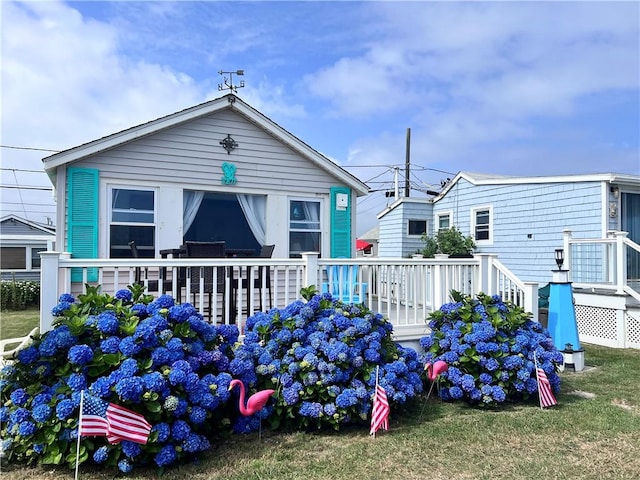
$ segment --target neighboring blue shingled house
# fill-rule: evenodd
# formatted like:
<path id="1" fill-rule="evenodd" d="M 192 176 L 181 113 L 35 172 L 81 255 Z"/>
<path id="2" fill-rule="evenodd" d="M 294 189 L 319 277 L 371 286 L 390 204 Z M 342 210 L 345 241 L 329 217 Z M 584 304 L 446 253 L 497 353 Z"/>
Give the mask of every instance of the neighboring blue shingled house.
<path id="1" fill-rule="evenodd" d="M 433 199 L 417 198 L 400 198 L 378 215 L 380 232 L 379 257 L 409 256 L 422 246 L 421 230 L 431 234 L 438 229 L 456 225 L 465 235 L 473 235 L 477 245 L 477 252 L 497 254 L 502 262 L 523 280 L 547 283 L 550 279 L 550 270 L 555 268 L 554 249 L 563 247 L 562 235 L 564 229 L 572 230 L 574 238 L 604 238 L 610 230 L 628 231 L 630 240 L 640 244 L 640 175 L 616 174 L 601 174 L 528 177 L 508 177 L 461 172 L 448 183 L 440 194 Z M 628 276 L 640 278 L 640 264 Z"/>

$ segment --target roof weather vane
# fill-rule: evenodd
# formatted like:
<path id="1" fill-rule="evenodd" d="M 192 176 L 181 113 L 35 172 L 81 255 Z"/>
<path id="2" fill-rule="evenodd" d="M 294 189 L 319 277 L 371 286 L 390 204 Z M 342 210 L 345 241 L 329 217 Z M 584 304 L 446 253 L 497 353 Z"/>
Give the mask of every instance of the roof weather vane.
<path id="1" fill-rule="evenodd" d="M 221 91 L 225 90 L 229 90 L 234 93 L 237 93 L 237 89 L 245 86 L 243 80 L 239 82 L 239 85 L 233 85 L 233 75 L 242 76 L 244 75 L 244 70 L 238 70 L 233 72 L 229 71 L 224 71 L 220 70 L 218 73 L 221 75 L 229 75 L 229 77 L 223 76 L 223 83 L 218 85 L 218 90 Z"/>

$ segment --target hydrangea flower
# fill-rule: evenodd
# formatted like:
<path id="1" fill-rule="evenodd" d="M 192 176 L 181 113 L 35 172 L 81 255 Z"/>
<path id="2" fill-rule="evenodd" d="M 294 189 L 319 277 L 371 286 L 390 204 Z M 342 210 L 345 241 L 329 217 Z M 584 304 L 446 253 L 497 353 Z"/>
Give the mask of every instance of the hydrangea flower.
<path id="1" fill-rule="evenodd" d="M 93 358 L 93 352 L 91 348 L 87 345 L 75 345 L 69 349 L 68 358 L 71 363 L 79 366 L 83 366 L 90 362 Z"/>
<path id="2" fill-rule="evenodd" d="M 530 320 L 528 315 L 520 308 L 509 302 L 503 302 L 500 297 L 480 294 L 475 298 L 453 292 L 454 302 L 443 305 L 439 310 L 429 316 L 430 335 L 420 339 L 420 344 L 426 350 L 425 361 L 444 360 L 449 366 L 448 371 L 441 374 L 440 396 L 445 400 L 462 400 L 479 405 L 494 406 L 510 401 L 525 400 L 537 393 L 534 357 L 545 370 L 555 392 L 559 392 L 560 380 L 556 372 L 557 364 L 562 362 L 562 355 L 554 346 L 548 331 L 538 323 Z"/>

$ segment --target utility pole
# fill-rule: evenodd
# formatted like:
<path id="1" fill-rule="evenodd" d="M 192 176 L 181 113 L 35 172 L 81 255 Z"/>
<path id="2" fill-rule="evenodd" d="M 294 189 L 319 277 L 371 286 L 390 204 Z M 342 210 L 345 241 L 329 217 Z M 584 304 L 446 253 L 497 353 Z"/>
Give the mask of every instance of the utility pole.
<path id="1" fill-rule="evenodd" d="M 410 151 L 411 129 L 407 127 L 406 142 L 406 149 L 405 172 L 405 197 L 410 197 Z"/>

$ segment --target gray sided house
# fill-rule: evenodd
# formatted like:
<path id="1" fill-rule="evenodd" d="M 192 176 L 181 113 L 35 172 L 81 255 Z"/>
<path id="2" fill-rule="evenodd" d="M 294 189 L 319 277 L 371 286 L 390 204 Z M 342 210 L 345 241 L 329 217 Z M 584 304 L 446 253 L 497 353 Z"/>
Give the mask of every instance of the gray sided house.
<path id="1" fill-rule="evenodd" d="M 225 241 L 227 249 L 258 251 L 262 245 L 276 245 L 272 257 L 282 258 L 295 257 L 306 251 L 319 251 L 323 257 L 355 257 L 355 199 L 368 193 L 366 185 L 237 97 L 230 94 L 222 97 L 44 158 L 44 167 L 56 190 L 59 249 L 70 252 L 74 258 L 131 258 L 130 241 L 135 241 L 140 257 L 157 258 L 162 249 L 175 249 L 187 241 Z"/>
<path id="2" fill-rule="evenodd" d="M 416 236 L 409 233 L 410 220 L 428 219 L 427 232 L 431 234 L 441 228 L 456 226 L 466 235 L 472 235 L 477 245 L 476 252 L 497 254 L 502 262 L 522 280 L 543 283 L 550 281 L 550 270 L 555 269 L 554 250 L 563 246 L 563 230 L 570 229 L 574 238 L 605 238 L 608 231 L 626 231 L 633 242 L 640 243 L 640 175 L 598 174 L 536 177 L 506 177 L 460 172 L 437 197 L 427 200 L 423 199 L 401 198 L 379 215 L 380 229 L 380 256 L 410 255 L 420 246 Z M 629 263 L 629 278 L 639 278 L 640 266 Z"/>
<path id="3" fill-rule="evenodd" d="M 55 240 L 55 227 L 40 224 L 12 215 L 8 215 L 0 218 L 0 253 L 1 275 L 2 280 L 39 280 L 40 274 L 40 251 L 54 250 Z"/>

